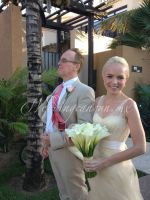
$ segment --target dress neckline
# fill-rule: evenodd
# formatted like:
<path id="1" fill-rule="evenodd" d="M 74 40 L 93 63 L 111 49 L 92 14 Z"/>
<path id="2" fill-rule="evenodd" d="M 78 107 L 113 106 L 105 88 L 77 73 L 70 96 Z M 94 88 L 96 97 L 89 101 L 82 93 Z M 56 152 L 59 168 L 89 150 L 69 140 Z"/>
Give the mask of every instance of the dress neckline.
<path id="1" fill-rule="evenodd" d="M 104 109 L 106 110 L 111 108 L 107 107 L 106 105 L 106 108 L 104 108 L 104 100 L 106 95 L 102 95 L 104 96 L 101 96 L 98 102 L 98 106 L 102 107 L 101 108 L 99 112 L 95 112 L 99 114 L 100 118 L 104 119 L 109 117 L 112 116 L 110 117 L 114 116 L 118 116 L 119 115 L 114 114 L 114 112 L 118 111 L 118 113 L 120 109 L 120 113 L 123 111 L 124 105 L 130 98 L 128 98 L 124 99 L 121 103 L 117 104 L 119 105 L 113 109 L 110 110 L 112 110 L 110 113 L 109 111 L 107 115 L 102 114 L 105 112 L 103 111 Z M 120 114 L 119 116 L 121 116 L 123 115 Z"/>
<path id="2" fill-rule="evenodd" d="M 103 117 L 104 116 L 101 116 L 98 112 L 94 113 L 97 114 L 99 118 L 103 119 L 102 120 L 112 117 L 122 117 L 122 115 L 115 115 L 112 113 L 110 113 L 110 114 Z"/>

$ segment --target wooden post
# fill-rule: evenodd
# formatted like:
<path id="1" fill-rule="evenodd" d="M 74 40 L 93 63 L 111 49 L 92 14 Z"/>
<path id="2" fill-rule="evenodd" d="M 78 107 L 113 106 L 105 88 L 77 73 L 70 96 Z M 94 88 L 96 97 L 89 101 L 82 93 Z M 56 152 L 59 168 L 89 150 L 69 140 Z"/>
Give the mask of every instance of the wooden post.
<path id="1" fill-rule="evenodd" d="M 94 18 L 93 14 L 89 14 L 91 15 L 88 18 L 88 85 L 94 89 L 93 80 L 93 34 L 94 22 Z M 89 5 L 92 6 L 93 2 L 92 0 L 90 3 L 89 1 Z"/>

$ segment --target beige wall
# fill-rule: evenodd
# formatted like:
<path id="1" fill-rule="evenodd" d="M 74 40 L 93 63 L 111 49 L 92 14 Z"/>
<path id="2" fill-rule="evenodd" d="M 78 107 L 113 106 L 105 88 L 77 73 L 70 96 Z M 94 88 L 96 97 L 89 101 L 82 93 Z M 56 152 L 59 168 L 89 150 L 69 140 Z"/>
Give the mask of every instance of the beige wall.
<path id="1" fill-rule="evenodd" d="M 121 0 L 117 2 L 113 5 L 113 8 L 108 11 L 108 12 L 122 6 L 127 5 L 127 10 L 135 9 L 135 8 L 139 7 L 143 0 Z"/>
<path id="2" fill-rule="evenodd" d="M 26 22 L 25 18 L 22 18 L 22 23 L 21 21 L 22 25 L 21 24 L 22 28 L 21 27 L 22 34 L 22 61 L 21 65 L 22 67 L 26 67 L 27 65 L 27 53 L 26 38 Z"/>
<path id="3" fill-rule="evenodd" d="M 21 66 L 22 58 L 22 47 L 21 34 L 22 36 L 21 29 L 21 19 L 20 10 L 18 7 L 10 5 L 5 11 L 3 11 L 0 15 L 0 78 L 5 78 L 5 79 L 9 78 L 14 71 L 19 67 Z"/>
<path id="4" fill-rule="evenodd" d="M 42 46 L 44 46 L 52 44 L 57 42 L 57 31 L 53 29 L 46 28 L 42 28 L 43 37 L 42 38 Z"/>
<path id="5" fill-rule="evenodd" d="M 108 59 L 109 58 L 113 56 L 119 56 L 123 57 L 128 61 L 130 68 L 130 77 L 127 83 L 126 87 L 124 91 L 127 95 L 134 98 L 134 88 L 136 83 L 145 83 L 150 84 L 150 66 L 149 68 L 150 62 L 150 52 L 141 50 L 126 46 L 120 46 L 115 49 L 110 51 L 109 51 L 98 53 L 94 55 L 94 66 L 97 70 L 97 85 L 96 96 L 98 96 L 104 94 L 105 94 L 105 88 L 104 88 L 102 79 L 101 75 L 102 67 L 104 64 Z M 132 65 L 138 66 L 142 66 L 142 73 L 132 72 L 131 71 L 131 66 L 134 66 Z"/>

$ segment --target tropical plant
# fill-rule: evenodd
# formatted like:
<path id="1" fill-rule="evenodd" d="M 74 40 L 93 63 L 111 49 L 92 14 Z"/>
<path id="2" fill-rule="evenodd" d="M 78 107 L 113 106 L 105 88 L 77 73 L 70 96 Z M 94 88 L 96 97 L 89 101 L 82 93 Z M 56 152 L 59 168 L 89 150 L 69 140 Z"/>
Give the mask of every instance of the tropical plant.
<path id="1" fill-rule="evenodd" d="M 108 19 L 101 23 L 100 32 L 102 32 L 105 30 L 110 30 L 115 31 L 117 32 L 117 36 L 110 46 L 112 48 L 114 48 L 119 45 L 124 45 L 131 46 L 137 48 L 146 49 L 150 50 L 150 0 L 143 0 L 143 1 L 140 7 L 136 9 L 119 14 L 109 19 Z"/>
<path id="2" fill-rule="evenodd" d="M 27 76 L 28 72 L 26 67 L 22 68 L 20 68 L 15 71 L 11 77 L 7 80 L 0 80 L 0 129 L 0 133 L 4 136 L 8 143 L 9 143 L 13 140 L 14 136 L 19 134 L 23 135 L 27 134 L 27 81 Z M 42 73 L 42 78 L 43 84 L 46 87 L 42 87 L 42 96 L 46 96 L 50 94 L 52 89 L 56 86 L 57 82 L 57 73 L 56 68 L 54 68 L 49 70 Z"/>
<path id="3" fill-rule="evenodd" d="M 20 113 L 21 106 L 26 102 L 26 82 L 27 76 L 24 75 L 25 70 L 23 69 L 22 71 L 18 71 L 18 70 L 14 73 L 10 79 L 6 80 L 0 80 L 0 128 L 0 132 L 4 135 L 8 142 L 12 142 L 11 141 L 16 133 L 22 134 L 26 134 L 27 132 L 27 121 L 25 116 Z"/>
<path id="4" fill-rule="evenodd" d="M 47 96 L 53 91 L 57 84 L 57 80 L 58 78 L 56 68 L 52 68 L 49 70 L 45 70 L 42 74 L 42 80 L 43 84 L 42 91 L 43 97 L 46 96 Z"/>

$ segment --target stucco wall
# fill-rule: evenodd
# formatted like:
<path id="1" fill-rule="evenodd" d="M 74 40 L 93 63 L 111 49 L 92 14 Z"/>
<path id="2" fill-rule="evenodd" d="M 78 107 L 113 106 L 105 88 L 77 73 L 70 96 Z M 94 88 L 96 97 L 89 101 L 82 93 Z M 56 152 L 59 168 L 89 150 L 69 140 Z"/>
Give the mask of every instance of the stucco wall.
<path id="1" fill-rule="evenodd" d="M 10 5 L 7 9 L 0 14 L 0 78 L 5 78 L 5 79 L 9 78 L 12 73 L 19 67 L 21 66 L 22 58 L 22 46 L 21 35 L 22 37 L 21 28 L 21 17 L 19 8 L 15 6 Z"/>
<path id="2" fill-rule="evenodd" d="M 72 30 L 70 35 L 71 41 L 70 39 L 70 44 L 71 48 L 79 48 L 82 53 L 84 56 L 84 60 L 85 60 L 83 68 L 80 73 L 79 76 L 80 79 L 83 83 L 88 84 L 88 35 L 83 33 L 81 34 L 76 30 Z M 94 34 L 93 49 L 94 54 L 98 52 L 103 52 L 107 50 L 108 52 L 108 47 L 111 43 L 113 39 L 108 37 L 98 35 Z M 92 67 L 95 69 L 95 66 Z"/>
<path id="3" fill-rule="evenodd" d="M 121 0 L 117 2 L 113 5 L 113 8 L 108 11 L 110 11 L 122 6 L 127 5 L 127 10 L 135 9 L 135 8 L 139 7 L 143 0 Z"/>
<path id="4" fill-rule="evenodd" d="M 110 51 L 109 51 L 98 53 L 94 55 L 94 66 L 96 67 L 97 71 L 97 85 L 96 96 L 98 96 L 106 93 L 101 76 L 102 67 L 104 64 L 108 59 L 109 58 L 116 55 L 119 56 L 123 57 L 128 61 L 130 68 L 130 77 L 127 83 L 126 87 L 124 91 L 127 95 L 133 98 L 134 98 L 134 88 L 136 83 L 145 83 L 150 84 L 150 66 L 149 68 L 150 62 L 150 52 L 141 50 L 126 46 L 120 46 L 115 49 Z M 141 66 L 142 68 L 142 73 L 134 72 L 131 71 L 132 67 L 133 66 Z"/>
<path id="5" fill-rule="evenodd" d="M 56 43 L 57 41 L 57 31 L 53 29 L 43 28 L 42 29 L 43 36 L 42 39 L 42 46 L 44 46 L 48 45 L 52 43 Z"/>
<path id="6" fill-rule="evenodd" d="M 27 65 L 27 53 L 26 38 L 26 22 L 25 18 L 22 18 L 22 29 L 21 27 L 22 35 L 22 62 L 21 66 L 24 67 L 28 66 Z"/>

